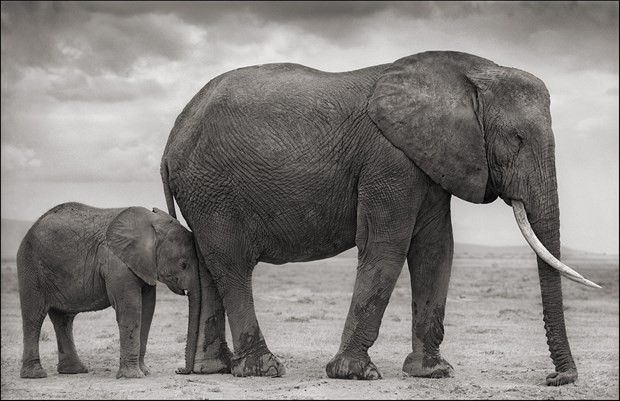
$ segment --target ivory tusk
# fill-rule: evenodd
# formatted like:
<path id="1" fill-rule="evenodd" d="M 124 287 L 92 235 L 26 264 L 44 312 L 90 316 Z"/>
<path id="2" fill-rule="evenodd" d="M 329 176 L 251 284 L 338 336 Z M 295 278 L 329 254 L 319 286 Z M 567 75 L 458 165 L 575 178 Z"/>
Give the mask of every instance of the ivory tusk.
<path id="1" fill-rule="evenodd" d="M 515 200 L 511 201 L 516 221 L 522 234 L 530 246 L 539 257 L 552 267 L 559 271 L 564 276 L 569 279 L 589 287 L 602 288 L 602 287 L 583 277 L 583 276 L 567 266 L 552 255 L 545 247 L 536 236 L 528 220 L 524 205 L 521 201 Z"/>

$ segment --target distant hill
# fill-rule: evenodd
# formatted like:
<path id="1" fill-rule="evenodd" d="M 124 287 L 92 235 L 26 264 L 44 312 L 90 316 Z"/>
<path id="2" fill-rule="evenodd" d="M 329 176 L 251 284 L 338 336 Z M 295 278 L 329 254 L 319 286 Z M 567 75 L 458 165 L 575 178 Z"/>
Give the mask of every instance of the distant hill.
<path id="1" fill-rule="evenodd" d="M 527 244 L 518 246 L 490 246 L 473 244 L 457 243 L 455 245 L 455 255 L 480 255 L 478 256 L 493 255 L 497 256 L 500 255 L 512 256 L 523 255 L 534 255 L 533 251 Z M 598 254 L 574 249 L 566 247 L 562 247 L 561 250 L 562 257 L 583 256 L 593 256 Z"/>
<path id="2" fill-rule="evenodd" d="M 509 258 L 534 258 L 534 253 L 528 245 L 516 246 L 491 246 L 471 244 L 455 243 L 455 258 L 481 258 L 486 257 Z M 34 222 L 28 221 L 1 218 L 1 256 L 2 260 L 10 260 L 15 259 L 18 248 L 23 238 Z M 562 247 L 562 259 L 597 258 L 601 258 L 618 257 L 618 255 L 608 255 L 593 253 Z M 345 257 L 357 258 L 357 249 L 353 248 L 338 255 L 337 257 Z"/>
<path id="3" fill-rule="evenodd" d="M 535 258 L 534 252 L 528 245 L 516 246 L 490 246 L 473 244 L 459 243 L 455 243 L 454 248 L 454 254 L 456 259 L 463 258 L 480 258 L 491 257 L 501 259 L 524 259 Z M 566 247 L 562 247 L 561 252 L 562 256 L 562 260 L 567 259 L 573 260 L 580 259 L 617 259 L 619 255 L 610 255 L 587 252 Z M 338 255 L 337 257 L 348 257 L 357 258 L 357 250 L 353 248 Z"/>
<path id="4" fill-rule="evenodd" d="M 33 223 L 32 221 L 15 220 L 2 218 L 1 221 L 1 260 L 10 260 L 15 259 L 20 244 L 23 238 Z"/>

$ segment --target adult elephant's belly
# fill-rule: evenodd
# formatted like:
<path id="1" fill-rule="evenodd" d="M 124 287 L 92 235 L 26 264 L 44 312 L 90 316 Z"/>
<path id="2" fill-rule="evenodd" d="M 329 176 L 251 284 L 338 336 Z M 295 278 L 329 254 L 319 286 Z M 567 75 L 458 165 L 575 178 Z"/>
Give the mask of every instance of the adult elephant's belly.
<path id="1" fill-rule="evenodd" d="M 355 246 L 357 210 L 357 189 L 353 178 L 344 174 L 337 178 L 331 177 L 331 181 L 327 180 L 328 175 L 320 174 L 316 175 L 306 172 L 292 182 L 279 184 L 272 182 L 270 190 L 254 195 L 255 200 L 260 194 L 264 198 L 259 202 L 251 202 L 259 228 L 256 236 L 261 252 L 258 260 L 275 264 L 316 260 L 331 257 Z"/>
<path id="2" fill-rule="evenodd" d="M 266 233 L 264 232 L 261 240 L 262 250 L 258 260 L 269 263 L 278 264 L 290 262 L 301 262 L 329 258 L 355 246 L 356 224 L 356 208 L 339 205 L 334 208 L 327 207 L 324 203 L 310 201 L 304 204 L 299 204 L 265 222 Z"/>

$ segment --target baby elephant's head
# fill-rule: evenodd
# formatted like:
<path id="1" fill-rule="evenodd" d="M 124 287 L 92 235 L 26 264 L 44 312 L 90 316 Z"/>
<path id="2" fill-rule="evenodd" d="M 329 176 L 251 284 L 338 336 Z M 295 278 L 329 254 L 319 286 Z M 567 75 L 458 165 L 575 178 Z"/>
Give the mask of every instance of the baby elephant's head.
<path id="1" fill-rule="evenodd" d="M 186 295 L 192 286 L 198 284 L 198 274 L 197 276 L 198 262 L 194 239 L 192 233 L 184 227 L 175 219 L 166 213 L 154 207 L 153 212 L 162 218 L 163 222 L 153 224 L 157 233 L 157 249 L 156 253 L 157 273 L 157 279 L 168 286 L 172 291 L 180 295 Z"/>
<path id="2" fill-rule="evenodd" d="M 180 295 L 186 295 L 198 284 L 198 260 L 192 233 L 182 226 L 179 221 L 155 207 L 153 211 L 140 207 L 130 207 L 121 212 L 112 222 L 108 228 L 106 235 L 106 241 L 113 253 L 126 264 L 129 269 L 148 284 L 154 286 L 157 280 L 165 284 L 174 292 Z"/>

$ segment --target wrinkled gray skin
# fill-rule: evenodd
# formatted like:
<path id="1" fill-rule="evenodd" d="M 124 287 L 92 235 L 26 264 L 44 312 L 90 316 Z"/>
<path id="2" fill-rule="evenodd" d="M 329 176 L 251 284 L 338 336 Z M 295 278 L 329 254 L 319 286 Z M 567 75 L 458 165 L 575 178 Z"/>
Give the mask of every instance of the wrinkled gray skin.
<path id="1" fill-rule="evenodd" d="M 560 258 L 559 213 L 549 95 L 544 83 L 527 72 L 497 65 L 486 59 L 459 52 L 425 52 L 382 65 L 344 73 L 329 73 L 294 64 L 269 64 L 238 69 L 218 76 L 201 89 L 176 119 L 162 159 L 162 176 L 170 214 L 174 215 L 174 198 L 193 232 L 205 263 L 200 269 L 202 283 L 201 326 L 196 353 L 185 372 L 213 372 L 212 366 L 231 366 L 233 375 L 283 375 L 285 366 L 268 349 L 256 319 L 251 284 L 252 270 L 258 261 L 278 264 L 327 258 L 357 245 L 359 252 L 357 276 L 339 350 L 325 368 L 330 378 L 380 379 L 381 375 L 367 353 L 377 338 L 381 320 L 402 267 L 407 259 L 412 282 L 412 351 L 405 360 L 403 369 L 408 375 L 424 377 L 447 377 L 454 371 L 438 350 L 444 336 L 443 320 L 453 255 L 453 240 L 450 211 L 451 194 L 475 203 L 488 203 L 499 197 L 510 206 L 512 200 L 522 200 L 536 235 L 555 257 Z M 546 378 L 549 386 L 574 382 L 578 375 L 565 332 L 560 275 L 539 258 L 538 265 L 547 340 L 556 371 Z M 231 361 L 224 333 L 224 309 L 228 315 L 235 350 Z"/>
<path id="2" fill-rule="evenodd" d="M 197 269 L 198 263 L 192 234 L 168 214 L 159 210 L 150 211 L 141 207 L 101 209 L 77 203 L 66 203 L 54 207 L 37 220 L 23 239 L 17 255 L 17 265 L 23 325 L 23 358 L 20 376 L 24 378 L 39 378 L 47 377 L 39 358 L 39 338 L 42 323 L 48 313 L 54 326 L 58 347 L 58 373 L 84 373 L 89 372 L 77 355 L 72 334 L 73 319 L 77 313 L 105 309 L 111 305 L 115 309 L 120 335 L 120 366 L 116 377 L 137 378 L 150 374 L 144 359 L 156 298 L 156 280 L 163 282 L 175 293 L 182 295 L 187 291 L 199 294 L 194 288 L 198 282 Z"/>

